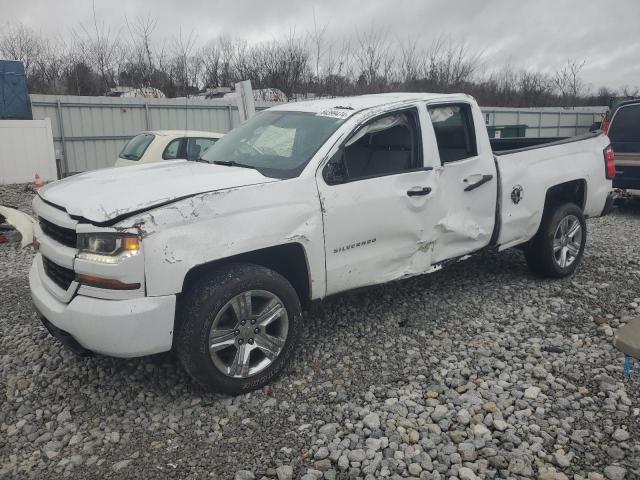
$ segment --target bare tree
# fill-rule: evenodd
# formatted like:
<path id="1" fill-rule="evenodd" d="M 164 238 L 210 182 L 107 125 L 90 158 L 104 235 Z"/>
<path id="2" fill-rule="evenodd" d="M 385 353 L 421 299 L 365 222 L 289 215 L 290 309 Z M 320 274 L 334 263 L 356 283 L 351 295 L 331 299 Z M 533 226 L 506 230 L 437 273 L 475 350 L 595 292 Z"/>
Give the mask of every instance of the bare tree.
<path id="1" fill-rule="evenodd" d="M 636 97 L 639 95 L 640 91 L 638 87 L 636 86 L 630 86 L 626 85 L 622 87 L 621 92 L 621 96 L 626 97 Z"/>
<path id="2" fill-rule="evenodd" d="M 345 38 L 338 44 L 335 43 L 329 46 L 325 58 L 324 74 L 318 83 L 318 93 L 332 95 L 348 95 L 353 93 L 354 89 L 352 80 L 354 76 L 354 66 L 352 46 L 350 38 Z"/>
<path id="3" fill-rule="evenodd" d="M 14 24 L 7 23 L 0 36 L 0 54 L 5 58 L 22 61 L 28 76 L 31 72 L 33 67 L 40 58 L 43 50 L 43 40 L 32 30 L 20 23 Z"/>
<path id="4" fill-rule="evenodd" d="M 117 85 L 119 73 L 124 69 L 126 62 L 126 46 L 120 42 L 120 31 L 112 32 L 110 28 L 103 22 L 99 22 L 95 8 L 95 1 L 92 5 L 93 19 L 92 25 L 88 27 L 81 23 L 78 31 L 71 33 L 85 44 L 80 47 L 83 53 L 82 63 L 94 68 L 100 76 L 102 84 L 102 88 L 106 93 L 112 86 Z"/>
<path id="5" fill-rule="evenodd" d="M 372 27 L 349 36 L 329 39 L 327 25 L 320 24 L 314 13 L 312 28 L 300 37 L 293 27 L 287 35 L 267 41 L 250 43 L 245 39 L 225 36 L 215 38 L 201 46 L 193 31 L 186 35 L 179 30 L 174 37 L 155 39 L 157 20 L 150 16 L 125 19 L 128 35 L 121 35 L 101 22 L 94 8 L 92 24 L 80 25 L 69 36 L 46 38 L 19 23 L 8 24 L 0 33 L 0 56 L 24 61 L 31 91 L 41 93 L 62 93 L 82 95 L 101 95 L 114 85 L 154 86 L 170 97 L 191 95 L 206 87 L 231 86 L 237 81 L 249 79 L 256 89 L 279 89 L 292 99 L 307 95 L 348 95 L 400 90 L 445 92 L 466 91 L 486 105 L 522 107 L 591 104 L 608 104 L 610 97 L 639 95 L 638 87 L 622 87 L 619 92 L 603 88 L 593 94 L 581 78 L 585 61 L 568 60 L 552 75 L 506 65 L 499 70 L 483 71 L 483 53 L 470 47 L 466 42 L 447 37 L 439 37 L 425 50 L 416 38 L 391 40 L 386 31 Z"/>
<path id="6" fill-rule="evenodd" d="M 473 52 L 467 43 L 463 42 L 457 43 L 450 38 L 440 37 L 433 42 L 426 54 L 426 59 L 424 63 L 425 77 L 432 86 L 439 91 L 450 91 L 461 88 L 462 85 L 473 81 L 473 76 L 480 64 L 482 52 Z"/>
<path id="7" fill-rule="evenodd" d="M 321 77 L 320 69 L 321 63 L 327 51 L 327 47 L 325 46 L 326 36 L 327 24 L 320 26 L 318 24 L 314 8 L 313 13 L 313 30 L 309 33 L 311 48 L 312 46 L 312 57 L 314 61 L 314 73 L 316 81 Z"/>
<path id="8" fill-rule="evenodd" d="M 424 60 L 421 56 L 418 50 L 418 41 L 414 38 L 409 38 L 405 41 L 399 41 L 400 56 L 399 69 L 399 82 L 410 85 L 418 80 L 420 73 L 424 71 Z"/>
<path id="9" fill-rule="evenodd" d="M 125 21 L 130 37 L 130 45 L 128 49 L 127 82 L 133 86 L 151 86 L 153 82 L 157 67 L 154 59 L 152 43 L 152 37 L 157 25 L 157 19 L 149 15 L 145 17 L 140 16 L 131 22 L 125 17 Z"/>
<path id="10" fill-rule="evenodd" d="M 391 53 L 391 46 L 387 32 L 375 29 L 372 25 L 368 30 L 356 33 L 357 44 L 354 54 L 355 63 L 358 69 L 358 83 L 364 89 L 372 91 L 378 91 L 382 83 L 386 82 L 385 75 L 389 73 L 393 66 L 394 59 Z"/>
<path id="11" fill-rule="evenodd" d="M 177 88 L 185 97 L 197 90 L 197 83 L 202 63 L 199 58 L 193 56 L 196 42 L 196 36 L 193 30 L 187 35 L 182 35 L 182 29 L 180 29 L 180 33 L 173 43 L 172 56 L 172 75 Z"/>
<path id="12" fill-rule="evenodd" d="M 222 79 L 222 50 L 218 39 L 210 41 L 200 50 L 198 56 L 202 59 L 203 65 L 203 77 L 202 82 L 205 87 L 213 87 L 222 86 L 221 77 Z"/>
<path id="13" fill-rule="evenodd" d="M 568 59 L 563 66 L 556 71 L 553 81 L 555 87 L 563 99 L 565 106 L 577 106 L 578 98 L 584 94 L 585 86 L 580 76 L 581 72 L 585 65 L 586 61 L 569 60 Z"/>

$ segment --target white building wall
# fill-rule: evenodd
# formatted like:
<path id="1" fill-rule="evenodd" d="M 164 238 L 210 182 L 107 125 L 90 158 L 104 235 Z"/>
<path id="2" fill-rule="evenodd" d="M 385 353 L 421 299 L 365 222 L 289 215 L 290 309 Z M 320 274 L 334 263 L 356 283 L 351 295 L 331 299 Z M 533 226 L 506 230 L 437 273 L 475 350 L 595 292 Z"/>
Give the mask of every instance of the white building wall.
<path id="1" fill-rule="evenodd" d="M 36 172 L 45 181 L 56 180 L 57 174 L 52 132 L 50 119 L 46 118 L 39 120 L 0 120 L 0 184 L 23 183 L 34 182 Z"/>

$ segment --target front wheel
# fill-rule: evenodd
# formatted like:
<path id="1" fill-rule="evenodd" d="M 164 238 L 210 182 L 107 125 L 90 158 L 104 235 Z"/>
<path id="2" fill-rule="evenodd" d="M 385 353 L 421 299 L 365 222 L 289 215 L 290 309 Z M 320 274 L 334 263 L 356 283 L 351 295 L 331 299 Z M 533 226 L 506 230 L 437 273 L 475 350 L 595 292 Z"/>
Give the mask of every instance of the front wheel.
<path id="1" fill-rule="evenodd" d="M 586 224 L 583 212 L 578 206 L 572 203 L 568 203 L 549 207 L 543 216 L 540 227 L 536 235 L 525 250 L 525 258 L 530 269 L 535 273 L 545 277 L 560 278 L 570 275 L 575 271 L 583 255 L 586 241 Z"/>
<path id="2" fill-rule="evenodd" d="M 191 377 L 207 389 L 233 395 L 260 388 L 280 375 L 292 357 L 302 329 L 301 306 L 295 290 L 287 280 L 276 272 L 258 265 L 234 264 L 208 275 L 192 286 L 181 300 L 180 311 L 180 323 L 176 336 L 176 350 L 182 364 Z"/>

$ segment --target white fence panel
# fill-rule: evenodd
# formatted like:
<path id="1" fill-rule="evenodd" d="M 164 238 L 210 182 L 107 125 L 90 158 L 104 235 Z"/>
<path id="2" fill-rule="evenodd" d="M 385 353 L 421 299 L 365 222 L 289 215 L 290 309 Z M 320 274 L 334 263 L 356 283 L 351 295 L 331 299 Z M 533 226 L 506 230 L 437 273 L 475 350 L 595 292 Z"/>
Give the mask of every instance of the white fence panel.
<path id="1" fill-rule="evenodd" d="M 237 108 L 233 99 L 153 99 L 41 95 L 34 94 L 31 97 L 34 118 L 51 118 L 56 156 L 60 161 L 64 174 L 112 166 L 122 148 L 130 138 L 142 131 L 149 130 L 199 130 L 226 133 L 240 123 Z M 258 102 L 256 106 L 258 110 L 266 108 L 276 103 Z"/>
<path id="2" fill-rule="evenodd" d="M 51 123 L 48 118 L 41 120 L 0 120 L 0 184 L 22 183 L 33 182 L 36 172 L 45 181 L 55 180 L 57 176 L 56 163 L 54 151 Z"/>
<path id="3" fill-rule="evenodd" d="M 600 121 L 607 107 L 580 107 L 570 108 L 552 107 L 530 108 L 486 107 L 481 107 L 485 117 L 486 126 L 526 125 L 526 137 L 564 137 L 578 135 L 587 132 L 592 124 Z"/>
<path id="4" fill-rule="evenodd" d="M 51 119 L 56 154 L 64 174 L 112 166 L 119 152 L 130 138 L 144 130 L 182 129 L 211 131 L 225 133 L 241 123 L 236 102 L 233 98 L 211 99 L 154 99 L 39 95 L 33 94 L 31 98 L 34 118 Z M 572 109 L 556 108 L 520 108 L 482 107 L 487 126 L 526 125 L 526 137 L 540 137 L 571 136 L 586 132 L 592 123 L 599 120 L 605 107 L 579 107 Z M 261 110 L 277 104 L 273 102 L 256 102 L 256 109 Z"/>

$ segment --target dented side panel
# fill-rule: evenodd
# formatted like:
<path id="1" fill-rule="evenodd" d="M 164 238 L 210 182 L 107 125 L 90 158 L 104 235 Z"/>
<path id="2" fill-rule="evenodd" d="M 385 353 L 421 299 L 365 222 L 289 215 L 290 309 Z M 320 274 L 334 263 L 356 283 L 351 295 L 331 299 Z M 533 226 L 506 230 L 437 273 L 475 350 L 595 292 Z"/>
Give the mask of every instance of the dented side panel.
<path id="1" fill-rule="evenodd" d="M 422 170 L 355 181 L 339 185 L 327 185 L 320 176 L 318 180 L 323 211 L 326 251 L 327 295 L 350 289 L 384 282 L 425 272 L 430 267 L 434 241 L 433 230 L 430 225 L 433 221 L 432 196 L 407 196 L 407 190 L 426 187 L 436 189 L 434 172 Z"/>
<path id="2" fill-rule="evenodd" d="M 495 225 L 495 221 L 498 181 L 495 163 L 480 110 L 472 99 L 468 98 L 454 102 L 470 104 L 476 133 L 475 137 L 477 155 L 466 159 L 444 163 L 436 169 L 438 188 L 437 197 L 433 207 L 437 209 L 434 226 L 436 242 L 434 247 L 433 262 L 438 263 L 479 250 L 489 245 Z M 437 139 L 430 121 L 424 137 L 425 144 L 437 146 Z M 486 176 L 491 178 L 476 188 L 468 189 L 481 180 Z M 436 105 L 443 102 L 433 101 L 429 105 Z"/>
<path id="3" fill-rule="evenodd" d="M 115 228 L 127 230 L 136 229 L 143 237 L 147 294 L 153 296 L 175 294 L 181 291 L 185 276 L 192 268 L 205 263 L 260 249 L 288 243 L 299 243 L 305 250 L 311 282 L 311 296 L 316 299 L 325 295 L 324 254 L 320 206 L 314 179 L 297 179 L 243 187 L 217 192 L 200 194 L 132 217 L 119 223 Z"/>

